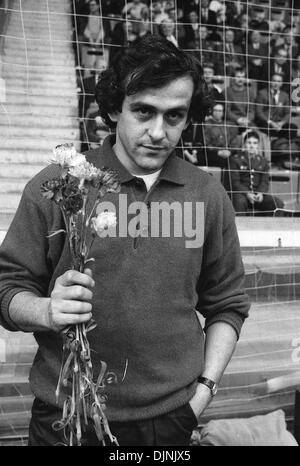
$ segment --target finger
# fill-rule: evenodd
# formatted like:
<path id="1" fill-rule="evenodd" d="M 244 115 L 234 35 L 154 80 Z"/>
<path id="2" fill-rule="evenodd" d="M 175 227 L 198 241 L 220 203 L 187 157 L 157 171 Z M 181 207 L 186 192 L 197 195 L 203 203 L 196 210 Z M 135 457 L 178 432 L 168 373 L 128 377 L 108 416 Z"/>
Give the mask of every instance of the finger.
<path id="1" fill-rule="evenodd" d="M 91 303 L 73 300 L 59 300 L 53 301 L 52 299 L 51 304 L 51 310 L 53 315 L 66 314 L 80 314 L 91 313 L 92 309 L 92 305 Z"/>
<path id="2" fill-rule="evenodd" d="M 51 294 L 51 299 L 70 300 L 87 301 L 91 301 L 93 297 L 93 292 L 88 288 L 78 285 L 73 285 L 71 286 L 67 286 L 69 287 L 63 286 L 55 287 Z"/>
<path id="3" fill-rule="evenodd" d="M 92 278 L 93 273 L 91 269 L 89 268 L 85 268 L 84 270 L 84 274 L 85 274 Z"/>
<path id="4" fill-rule="evenodd" d="M 85 314 L 60 314 L 59 316 L 52 320 L 55 327 L 63 328 L 67 326 L 79 324 L 88 322 L 92 317 L 92 313 L 87 313 Z"/>
<path id="5" fill-rule="evenodd" d="M 64 273 L 64 274 L 57 278 L 56 282 L 62 286 L 80 285 L 88 288 L 94 286 L 94 281 L 90 276 L 85 273 L 82 273 L 78 271 L 72 270 L 68 270 L 68 271 Z"/>

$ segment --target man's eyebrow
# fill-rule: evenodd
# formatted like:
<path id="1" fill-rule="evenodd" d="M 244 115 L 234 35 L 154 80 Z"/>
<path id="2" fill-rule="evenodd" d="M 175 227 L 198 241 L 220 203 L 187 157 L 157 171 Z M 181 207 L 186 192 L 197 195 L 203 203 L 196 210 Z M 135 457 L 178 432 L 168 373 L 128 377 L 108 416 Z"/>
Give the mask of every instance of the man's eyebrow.
<path id="1" fill-rule="evenodd" d="M 154 106 L 150 104 L 144 102 L 140 102 L 138 101 L 136 102 L 130 103 L 129 107 L 130 107 L 131 110 L 133 110 L 141 108 L 147 109 L 151 111 L 157 111 L 157 108 Z M 167 109 L 165 113 L 167 113 L 171 111 L 187 111 L 189 107 L 186 105 L 182 105 L 173 107 Z"/>

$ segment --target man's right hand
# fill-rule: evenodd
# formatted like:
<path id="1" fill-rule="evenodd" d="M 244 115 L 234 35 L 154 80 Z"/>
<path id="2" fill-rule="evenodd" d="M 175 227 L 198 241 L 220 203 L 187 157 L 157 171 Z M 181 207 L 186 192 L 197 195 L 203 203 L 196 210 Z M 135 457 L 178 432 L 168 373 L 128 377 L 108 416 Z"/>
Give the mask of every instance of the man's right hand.
<path id="1" fill-rule="evenodd" d="M 92 306 L 91 302 L 93 295 L 91 288 L 93 288 L 95 284 L 90 270 L 86 269 L 84 274 L 74 270 L 69 270 L 59 277 L 57 279 L 51 294 L 48 310 L 49 324 L 49 328 L 54 331 L 59 332 L 67 326 L 88 322 L 92 316 Z"/>

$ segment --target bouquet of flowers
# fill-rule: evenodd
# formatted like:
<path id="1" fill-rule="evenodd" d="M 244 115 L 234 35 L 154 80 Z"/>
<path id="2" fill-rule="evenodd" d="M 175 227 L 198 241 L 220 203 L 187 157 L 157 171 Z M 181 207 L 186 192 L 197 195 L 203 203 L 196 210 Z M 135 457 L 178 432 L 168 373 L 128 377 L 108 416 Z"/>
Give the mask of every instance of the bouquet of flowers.
<path id="1" fill-rule="evenodd" d="M 66 228 L 55 232 L 51 236 L 62 233 L 67 235 L 71 259 L 71 268 L 83 272 L 88 262 L 93 260 L 89 255 L 92 244 L 97 234 L 100 235 L 104 229 L 115 226 L 116 222 L 115 214 L 111 212 L 103 212 L 96 216 L 96 207 L 102 198 L 107 192 L 120 192 L 120 184 L 115 173 L 111 170 L 104 168 L 100 170 L 86 160 L 85 156 L 77 152 L 73 144 L 61 144 L 54 149 L 54 158 L 51 162 L 60 165 L 60 176 L 43 183 L 41 187 L 42 195 L 46 198 L 53 201 L 60 207 Z M 99 441 L 105 446 L 105 436 L 109 437 L 111 443 L 118 445 L 117 439 L 112 435 L 104 410 L 106 401 L 105 389 L 106 384 L 116 382 L 116 374 L 107 371 L 107 364 L 101 360 L 101 368 L 97 382 L 93 381 L 93 370 L 87 333 L 96 327 L 96 322 L 92 320 L 85 324 L 79 324 L 71 326 L 64 330 L 63 358 L 56 393 L 57 401 L 62 387 L 71 386 L 71 395 L 67 397 L 64 403 L 62 419 L 57 421 L 52 425 L 55 430 L 63 429 L 68 445 L 82 445 L 82 434 L 89 421 L 93 422 L 94 428 Z M 96 196 L 92 206 L 88 211 L 88 199 L 92 190 L 96 191 Z"/>

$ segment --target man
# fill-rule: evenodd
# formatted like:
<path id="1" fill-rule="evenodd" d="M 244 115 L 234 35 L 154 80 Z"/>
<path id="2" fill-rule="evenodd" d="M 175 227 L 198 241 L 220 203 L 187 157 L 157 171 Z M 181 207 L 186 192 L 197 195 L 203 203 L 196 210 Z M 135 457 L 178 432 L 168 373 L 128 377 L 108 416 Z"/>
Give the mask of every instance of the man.
<path id="1" fill-rule="evenodd" d="M 244 68 L 238 68 L 234 71 L 234 75 L 229 86 L 225 90 L 225 101 L 227 102 L 226 109 L 226 118 L 239 127 L 240 131 L 241 132 L 254 125 L 255 94 L 251 87 L 246 86 L 247 81 Z"/>
<path id="2" fill-rule="evenodd" d="M 218 77 L 215 77 L 215 67 L 213 63 L 211 62 L 205 62 L 203 65 L 203 76 L 208 88 L 209 93 L 211 98 L 213 102 L 223 102 L 224 100 L 224 96 L 221 90 L 219 89 L 215 83 L 217 81 L 221 81 L 222 83 L 222 78 Z"/>
<path id="3" fill-rule="evenodd" d="M 258 132 L 250 130 L 244 134 L 243 141 L 242 150 L 230 158 L 230 172 L 232 196 L 232 202 L 237 214 L 246 214 L 249 209 L 263 211 L 267 214 L 273 213 L 277 208 L 283 208 L 284 204 L 282 200 L 267 193 L 269 188 L 269 172 L 268 162 L 261 153 L 259 138 Z"/>
<path id="4" fill-rule="evenodd" d="M 288 52 L 282 47 L 280 47 L 276 50 L 275 50 L 273 55 L 268 61 L 265 67 L 264 78 L 267 84 L 275 73 L 282 75 L 283 79 L 283 83 L 282 87 L 285 92 L 289 93 L 290 85 L 291 70 L 291 66 L 288 60 Z"/>
<path id="5" fill-rule="evenodd" d="M 244 66 L 245 62 L 245 57 L 241 45 L 235 43 L 235 32 L 231 29 L 226 29 L 225 34 L 225 41 L 223 49 L 223 75 L 229 76 L 233 76 L 236 69 Z"/>
<path id="6" fill-rule="evenodd" d="M 55 405 L 55 391 L 61 359 L 62 340 L 60 331 L 67 325 L 90 321 L 91 314 L 98 325 L 89 335 L 95 379 L 98 375 L 100 358 L 119 376 L 119 383 L 107 386 L 107 414 L 111 431 L 122 445 L 188 445 L 191 433 L 211 399 L 234 350 L 241 326 L 248 312 L 249 304 L 243 290 L 243 269 L 232 207 L 225 190 L 212 177 L 177 157 L 174 152 L 183 131 L 200 105 L 204 117 L 207 112 L 205 85 L 200 64 L 168 41 L 147 35 L 135 46 L 130 47 L 121 60 L 102 74 L 96 88 L 96 98 L 103 120 L 115 129 L 115 135 L 105 140 L 101 148 L 87 153 L 87 159 L 98 167 L 105 166 L 117 171 L 128 208 L 138 201 L 150 215 L 157 204 L 163 201 L 170 206 L 176 201 L 184 210 L 186 201 L 196 208 L 205 208 L 205 223 L 202 217 L 194 236 L 196 243 L 186 245 L 187 234 L 178 235 L 170 229 L 168 237 L 137 230 L 136 234 L 118 235 L 95 241 L 90 253 L 93 258 L 93 275 L 69 270 L 69 255 L 62 236 L 47 237 L 49 231 L 64 227 L 55 205 L 40 197 L 40 185 L 54 168 L 49 167 L 31 181 L 25 190 L 20 206 L 2 247 L 0 262 L 1 276 L 0 294 L 2 322 L 8 329 L 34 332 L 39 344 L 39 352 L 33 364 L 30 380 L 36 398 L 33 407 L 29 441 L 30 445 L 48 445 L 63 441 L 61 432 L 54 432 L 51 427 L 54 420 L 60 419 L 62 404 Z M 131 214 L 121 210 L 118 215 L 119 194 L 109 194 L 109 200 L 115 204 L 119 224 Z M 89 429 L 84 435 L 86 445 L 98 444 Z M 196 308 L 205 318 L 206 339 L 196 313 Z M 129 364 L 124 376 L 125 359 Z M 171 213 L 169 220 L 175 222 Z"/>
<path id="7" fill-rule="evenodd" d="M 276 136 L 277 137 L 284 124 L 288 123 L 290 120 L 290 102 L 288 94 L 282 90 L 283 80 L 283 75 L 276 73 L 271 76 L 270 89 L 266 88 L 262 89 L 257 95 L 256 104 L 255 117 L 256 123 L 260 130 L 266 133 L 270 137 Z"/>
<path id="8" fill-rule="evenodd" d="M 212 108 L 212 115 L 208 117 L 203 125 L 204 129 L 204 155 L 199 162 L 202 165 L 215 166 L 223 168 L 229 168 L 228 162 L 231 155 L 231 148 L 233 139 L 237 136 L 238 131 L 236 126 L 229 121 L 224 122 L 224 108 L 221 102 L 215 102 Z"/>

